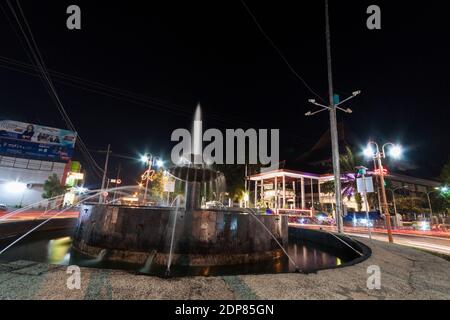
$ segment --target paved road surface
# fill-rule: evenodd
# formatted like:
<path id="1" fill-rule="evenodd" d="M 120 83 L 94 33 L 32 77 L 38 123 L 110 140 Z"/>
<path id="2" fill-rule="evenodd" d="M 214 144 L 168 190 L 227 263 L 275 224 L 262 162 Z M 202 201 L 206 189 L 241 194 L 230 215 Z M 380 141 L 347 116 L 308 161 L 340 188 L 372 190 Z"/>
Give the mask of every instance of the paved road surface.
<path id="1" fill-rule="evenodd" d="M 393 236 L 394 238 L 394 242 L 398 244 L 436 252 L 449 255 L 450 257 L 450 233 L 437 232 L 433 231 L 424 232 L 420 231 L 406 231 L 404 230 L 399 232 L 394 232 Z M 354 236 L 369 238 L 367 230 L 360 228 L 344 228 L 347 235 Z M 376 230 L 374 233 L 372 230 L 372 238 L 378 240 L 387 242 L 388 238 L 385 230 Z M 335 231 L 334 227 L 314 225 L 309 225 L 291 224 L 297 227 Z"/>
<path id="2" fill-rule="evenodd" d="M 397 234 L 393 236 L 394 238 L 394 242 L 398 244 L 409 246 L 431 251 L 445 254 L 450 255 L 450 239 L 431 236 L 405 235 L 406 234 L 399 235 Z M 375 233 L 371 235 L 373 239 L 383 241 L 388 241 L 386 234 Z M 367 233 L 355 233 L 347 233 L 350 235 L 364 237 L 368 238 L 369 237 Z"/>
<path id="3" fill-rule="evenodd" d="M 32 210 L 28 211 L 15 213 L 7 212 L 0 212 L 0 223 L 4 222 L 22 220 L 46 219 L 51 218 L 49 217 L 55 216 L 55 218 L 69 218 L 78 217 L 79 212 L 72 209 L 58 214 L 61 211 L 49 211 L 47 212 L 35 210 L 37 211 Z"/>

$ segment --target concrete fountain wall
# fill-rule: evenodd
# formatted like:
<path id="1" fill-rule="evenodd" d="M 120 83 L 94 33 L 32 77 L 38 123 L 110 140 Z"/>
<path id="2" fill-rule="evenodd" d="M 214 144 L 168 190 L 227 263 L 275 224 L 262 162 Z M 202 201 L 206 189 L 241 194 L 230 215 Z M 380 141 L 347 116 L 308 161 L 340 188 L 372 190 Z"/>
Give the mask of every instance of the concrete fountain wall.
<path id="1" fill-rule="evenodd" d="M 272 236 L 256 219 L 260 220 L 283 246 L 287 248 L 288 238 L 288 226 L 286 217 L 270 215 L 259 215 L 253 216 L 245 213 L 221 210 L 190 210 L 186 212 L 182 209 L 155 207 L 128 207 L 101 205 L 84 205 L 81 209 L 80 216 L 74 238 L 73 245 L 74 250 L 91 257 L 96 257 L 103 251 L 105 260 L 141 264 L 151 259 L 151 263 L 158 265 L 167 265 L 173 228 L 176 220 L 176 225 L 173 242 L 172 259 L 172 265 L 191 266 L 208 266 L 227 265 L 258 262 L 281 257 L 283 252 Z"/>

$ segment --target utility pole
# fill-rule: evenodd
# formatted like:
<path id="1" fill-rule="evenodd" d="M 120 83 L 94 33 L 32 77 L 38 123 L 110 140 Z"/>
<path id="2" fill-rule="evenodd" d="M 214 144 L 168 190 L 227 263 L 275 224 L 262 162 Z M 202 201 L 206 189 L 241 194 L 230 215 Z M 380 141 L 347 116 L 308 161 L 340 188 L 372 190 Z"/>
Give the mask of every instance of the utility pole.
<path id="1" fill-rule="evenodd" d="M 343 233 L 343 211 L 342 196 L 340 176 L 341 178 L 340 170 L 339 151 L 337 122 L 337 117 L 336 113 L 338 109 L 347 113 L 352 113 L 352 109 L 348 108 L 345 109 L 339 106 L 361 93 L 361 91 L 354 91 L 352 95 L 341 101 L 334 101 L 331 54 L 331 41 L 329 17 L 328 0 L 325 0 L 326 35 L 327 61 L 329 96 L 329 101 L 328 105 L 317 103 L 315 99 L 310 99 L 307 101 L 322 108 L 313 112 L 309 111 L 305 113 L 305 116 L 311 116 L 324 111 L 328 110 L 330 119 L 330 127 L 332 150 L 332 158 L 334 178 L 335 194 L 335 213 L 337 229 L 339 233 Z"/>
<path id="2" fill-rule="evenodd" d="M 117 188 L 119 179 L 120 178 L 121 164 L 119 161 L 117 172 L 116 181 L 115 187 Z M 114 203 L 116 198 L 116 194 L 117 190 L 114 190 L 113 199 L 113 205 Z"/>
<path id="3" fill-rule="evenodd" d="M 339 234 L 343 232 L 342 199 L 340 177 L 340 171 L 339 150 L 338 139 L 337 122 L 336 109 L 334 101 L 331 54 L 331 40 L 329 18 L 328 0 L 325 0 L 326 30 L 327 63 L 328 75 L 329 97 L 330 129 L 331 133 L 332 155 L 334 178 L 336 209 L 336 221 Z"/>
<path id="4" fill-rule="evenodd" d="M 104 191 L 107 175 L 108 165 L 110 150 L 110 144 L 108 144 L 106 156 L 105 162 L 103 175 L 101 189 L 101 194 L 99 198 L 99 204 L 104 202 L 104 196 L 103 194 L 105 190 Z"/>

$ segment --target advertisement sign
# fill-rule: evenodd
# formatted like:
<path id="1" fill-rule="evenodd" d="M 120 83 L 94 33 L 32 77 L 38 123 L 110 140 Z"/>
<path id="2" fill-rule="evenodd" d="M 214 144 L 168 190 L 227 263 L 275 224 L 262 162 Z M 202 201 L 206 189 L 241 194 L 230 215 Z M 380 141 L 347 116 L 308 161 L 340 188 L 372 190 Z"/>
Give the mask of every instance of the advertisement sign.
<path id="1" fill-rule="evenodd" d="M 76 138 L 76 133 L 72 131 L 66 130 L 9 120 L 2 120 L 0 123 L 0 154 L 8 155 L 10 156 L 39 158 L 51 161 L 68 161 L 72 156 Z"/>

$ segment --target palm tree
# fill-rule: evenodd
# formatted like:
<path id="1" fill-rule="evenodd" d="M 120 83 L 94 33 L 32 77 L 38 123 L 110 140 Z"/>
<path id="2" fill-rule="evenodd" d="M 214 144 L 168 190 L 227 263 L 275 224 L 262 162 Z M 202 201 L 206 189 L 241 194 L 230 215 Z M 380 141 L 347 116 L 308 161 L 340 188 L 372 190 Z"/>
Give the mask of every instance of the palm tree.
<path id="1" fill-rule="evenodd" d="M 355 156 L 350 147 L 346 146 L 346 152 L 340 156 L 341 182 L 342 191 L 342 195 L 346 197 L 349 201 L 353 195 L 358 207 L 358 211 L 361 211 L 362 207 L 362 198 L 360 194 L 356 190 L 356 179 L 355 168 L 357 163 L 361 163 L 360 159 Z M 325 193 L 334 194 L 334 181 L 329 181 L 323 185 L 322 189 Z"/>
<path id="2" fill-rule="evenodd" d="M 44 193 L 42 194 L 42 198 L 47 199 L 62 195 L 66 192 L 66 187 L 62 185 L 57 175 L 53 174 L 54 175 L 49 176 L 47 180 L 44 183 L 43 187 Z"/>

